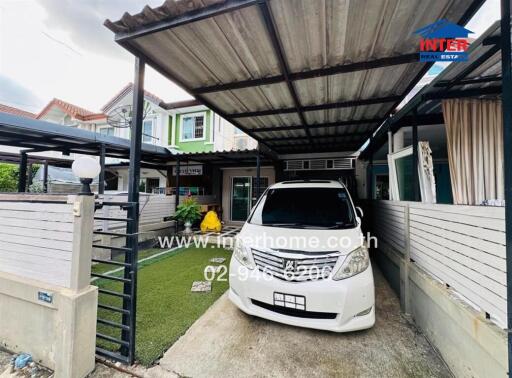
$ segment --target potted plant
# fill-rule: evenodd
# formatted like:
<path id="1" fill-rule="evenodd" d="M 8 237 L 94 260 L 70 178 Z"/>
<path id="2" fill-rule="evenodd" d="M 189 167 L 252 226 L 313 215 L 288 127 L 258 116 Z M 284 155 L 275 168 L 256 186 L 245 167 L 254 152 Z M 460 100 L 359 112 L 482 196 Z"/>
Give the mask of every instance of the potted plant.
<path id="1" fill-rule="evenodd" d="M 193 231 L 191 229 L 192 223 L 201 218 L 200 206 L 195 199 L 189 197 L 184 200 L 182 204 L 178 205 L 174 218 L 178 221 L 183 221 L 185 228 L 184 234 L 189 234 Z"/>

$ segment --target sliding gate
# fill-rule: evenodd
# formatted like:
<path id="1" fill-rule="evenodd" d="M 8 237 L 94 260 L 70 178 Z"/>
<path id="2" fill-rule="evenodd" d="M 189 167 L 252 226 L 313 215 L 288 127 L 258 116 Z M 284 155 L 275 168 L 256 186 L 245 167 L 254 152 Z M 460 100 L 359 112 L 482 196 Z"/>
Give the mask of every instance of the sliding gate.
<path id="1" fill-rule="evenodd" d="M 101 214 L 94 217 L 96 224 L 99 220 L 104 225 L 115 224 L 115 232 L 108 226 L 98 227 L 95 223 L 94 239 L 100 236 L 101 242 L 93 242 L 93 248 L 110 251 L 111 259 L 92 258 L 92 262 L 101 264 L 93 267 L 91 283 L 99 287 L 96 353 L 100 356 L 127 364 L 133 364 L 135 356 L 135 338 L 136 326 L 135 322 L 138 242 L 138 234 L 132 232 L 137 229 L 135 222 L 138 222 L 138 207 L 136 202 L 104 202 L 96 202 L 96 213 L 101 209 Z M 114 245 L 112 238 L 126 239 L 122 246 Z M 110 243 L 104 241 L 110 239 Z"/>

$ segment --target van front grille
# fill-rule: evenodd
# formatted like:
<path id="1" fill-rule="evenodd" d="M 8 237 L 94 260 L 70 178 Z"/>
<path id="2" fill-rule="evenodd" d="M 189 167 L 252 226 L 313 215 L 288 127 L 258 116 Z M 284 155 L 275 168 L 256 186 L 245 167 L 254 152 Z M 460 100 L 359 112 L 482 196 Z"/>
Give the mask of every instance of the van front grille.
<path id="1" fill-rule="evenodd" d="M 262 251 L 252 248 L 252 252 L 255 263 L 259 270 L 280 279 L 293 282 L 300 282 L 325 279 L 328 278 L 337 262 L 339 256 L 333 256 L 332 253 L 301 258 L 288 258 L 272 253 Z"/>

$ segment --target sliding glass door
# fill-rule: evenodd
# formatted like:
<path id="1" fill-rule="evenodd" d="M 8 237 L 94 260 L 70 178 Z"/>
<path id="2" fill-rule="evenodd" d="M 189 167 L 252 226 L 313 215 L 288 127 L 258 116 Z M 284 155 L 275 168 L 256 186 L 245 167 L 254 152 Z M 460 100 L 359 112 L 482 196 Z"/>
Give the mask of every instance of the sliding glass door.
<path id="1" fill-rule="evenodd" d="M 232 177 L 231 214 L 231 221 L 245 221 L 249 214 L 250 209 L 251 181 L 251 177 Z"/>
<path id="2" fill-rule="evenodd" d="M 254 206 L 258 198 L 258 194 L 261 195 L 268 186 L 268 177 L 260 177 L 259 190 L 258 190 L 256 177 L 232 177 L 231 202 L 231 221 L 245 221 L 249 216 L 252 206 Z"/>

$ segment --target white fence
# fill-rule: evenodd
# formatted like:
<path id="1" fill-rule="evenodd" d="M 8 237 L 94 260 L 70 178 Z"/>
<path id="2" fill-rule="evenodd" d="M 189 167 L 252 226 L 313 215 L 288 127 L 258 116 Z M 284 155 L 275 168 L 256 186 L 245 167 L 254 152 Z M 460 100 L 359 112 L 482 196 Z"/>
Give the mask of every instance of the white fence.
<path id="1" fill-rule="evenodd" d="M 402 255 L 410 254 L 412 262 L 448 285 L 476 306 L 490 315 L 501 326 L 506 326 L 506 276 L 504 208 L 494 207 L 447 205 L 434 205 L 411 202 L 383 201 L 374 201 L 373 213 L 374 217 L 373 231 L 379 239 L 379 243 L 383 242 Z"/>
<path id="2" fill-rule="evenodd" d="M 74 289 L 88 285 L 90 272 L 83 271 L 80 275 L 76 268 L 81 264 L 80 256 L 85 255 L 84 248 L 91 249 L 92 236 L 93 204 L 93 199 L 73 196 L 0 194 L 0 272 L 12 274 L 22 277 L 54 285 Z M 89 265 L 85 270 L 90 269 Z"/>
<path id="3" fill-rule="evenodd" d="M 73 231 L 74 227 L 73 204 L 67 202 L 67 197 L 65 200 L 50 202 L 23 202 L 7 200 L 0 201 L 0 263 L 1 271 L 69 288 L 73 242 Z"/>
<path id="4" fill-rule="evenodd" d="M 0 194 L 0 345 L 17 353 L 22 352 L 30 353 L 35 360 L 55 371 L 55 377 L 86 377 L 95 367 L 96 316 L 98 289 L 90 284 L 94 204 L 94 198 L 90 196 L 34 195 L 24 194 Z"/>
<path id="5" fill-rule="evenodd" d="M 139 225 L 160 223 L 164 222 L 164 218 L 173 216 L 175 207 L 175 196 L 168 196 L 156 194 L 150 194 L 140 193 L 139 217 Z M 105 206 L 101 209 L 97 210 L 95 216 L 99 217 L 122 218 L 126 218 L 126 211 L 121 209 L 117 206 Z M 109 230 L 123 228 L 126 226 L 126 222 L 118 221 L 109 221 L 95 220 L 95 229 Z M 106 202 L 127 202 L 127 194 L 113 195 L 106 194 L 99 198 Z"/>

